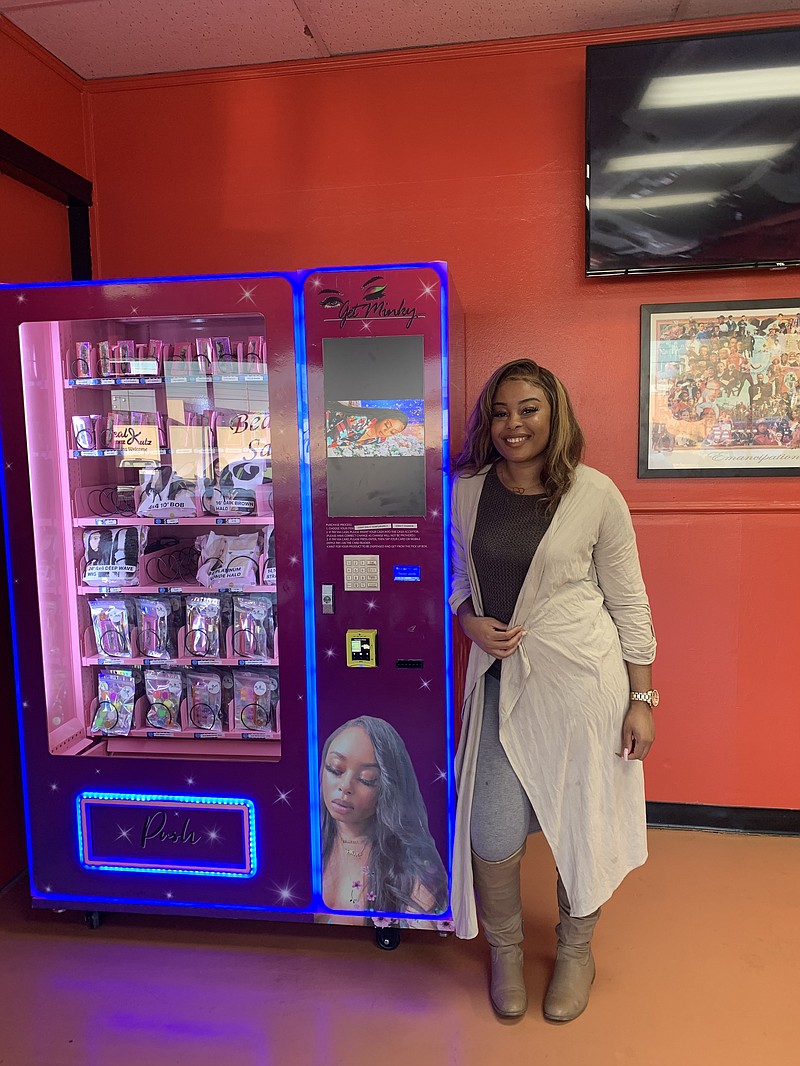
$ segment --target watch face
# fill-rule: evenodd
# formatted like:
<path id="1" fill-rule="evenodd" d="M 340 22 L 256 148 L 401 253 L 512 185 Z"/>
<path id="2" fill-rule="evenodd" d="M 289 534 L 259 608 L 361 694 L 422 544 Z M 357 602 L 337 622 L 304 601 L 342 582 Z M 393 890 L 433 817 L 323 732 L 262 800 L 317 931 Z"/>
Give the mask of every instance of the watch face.
<path id="1" fill-rule="evenodd" d="M 660 696 L 658 690 L 652 689 L 650 695 L 650 704 L 653 709 L 659 704 Z"/>

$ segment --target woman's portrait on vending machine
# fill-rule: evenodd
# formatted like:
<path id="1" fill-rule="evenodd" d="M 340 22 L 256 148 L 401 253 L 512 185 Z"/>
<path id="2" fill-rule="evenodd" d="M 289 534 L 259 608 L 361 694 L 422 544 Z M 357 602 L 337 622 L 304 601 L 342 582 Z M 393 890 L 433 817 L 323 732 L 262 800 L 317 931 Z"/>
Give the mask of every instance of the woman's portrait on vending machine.
<path id="1" fill-rule="evenodd" d="M 341 725 L 323 745 L 320 770 L 323 901 L 333 911 L 441 914 L 448 906 L 448 883 L 445 869 L 429 830 L 427 812 L 407 747 L 395 728 L 382 719 L 362 715 Z"/>

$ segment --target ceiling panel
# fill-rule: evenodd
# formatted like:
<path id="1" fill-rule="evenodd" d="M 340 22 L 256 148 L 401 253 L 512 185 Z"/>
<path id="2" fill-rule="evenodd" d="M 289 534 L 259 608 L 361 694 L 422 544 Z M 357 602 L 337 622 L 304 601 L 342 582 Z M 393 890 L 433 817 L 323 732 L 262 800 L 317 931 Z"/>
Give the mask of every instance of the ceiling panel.
<path id="1" fill-rule="evenodd" d="M 304 6 L 333 54 L 533 36 L 668 20 L 675 6 L 675 0 L 575 0 L 567 5 L 540 0 L 533 3 L 522 0 L 440 0 L 431 4 L 425 0 L 406 0 L 401 4 L 392 0 L 305 0 Z"/>
<path id="2" fill-rule="evenodd" d="M 6 0 L 0 0 L 0 8 L 17 26 L 81 76 L 88 79 L 235 65 L 251 65 L 317 57 L 320 53 L 312 38 L 304 34 L 304 21 L 291 0 L 172 0 L 167 5 L 158 0 L 82 0 L 9 8 Z"/>
<path id="3" fill-rule="evenodd" d="M 331 54 L 342 55 L 511 38 L 551 35 L 775 10 L 777 0 L 572 0 L 567 4 L 544 0 L 169 0 L 95 0 L 0 0 L 0 12 L 85 79 L 311 59 Z M 799 10 L 800 0 L 784 0 L 782 11 Z"/>

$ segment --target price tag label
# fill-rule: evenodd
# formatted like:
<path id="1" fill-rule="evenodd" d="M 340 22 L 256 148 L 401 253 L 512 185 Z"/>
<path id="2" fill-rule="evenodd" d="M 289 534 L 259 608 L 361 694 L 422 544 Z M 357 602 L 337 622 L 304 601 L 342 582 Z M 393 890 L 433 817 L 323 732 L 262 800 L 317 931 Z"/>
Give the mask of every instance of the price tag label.
<path id="1" fill-rule="evenodd" d="M 106 518 L 96 518 L 94 521 L 94 525 L 103 527 L 108 526 L 116 526 L 119 520 L 115 517 L 108 517 Z"/>

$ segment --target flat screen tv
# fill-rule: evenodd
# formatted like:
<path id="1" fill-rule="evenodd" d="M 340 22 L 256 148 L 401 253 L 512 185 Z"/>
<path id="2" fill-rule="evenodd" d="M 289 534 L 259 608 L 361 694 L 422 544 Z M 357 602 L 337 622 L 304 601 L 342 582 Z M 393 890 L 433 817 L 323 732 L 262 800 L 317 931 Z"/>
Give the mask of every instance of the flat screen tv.
<path id="1" fill-rule="evenodd" d="M 800 27 L 592 46 L 587 48 L 587 217 L 586 270 L 587 276 L 730 268 L 775 268 L 800 264 Z"/>

